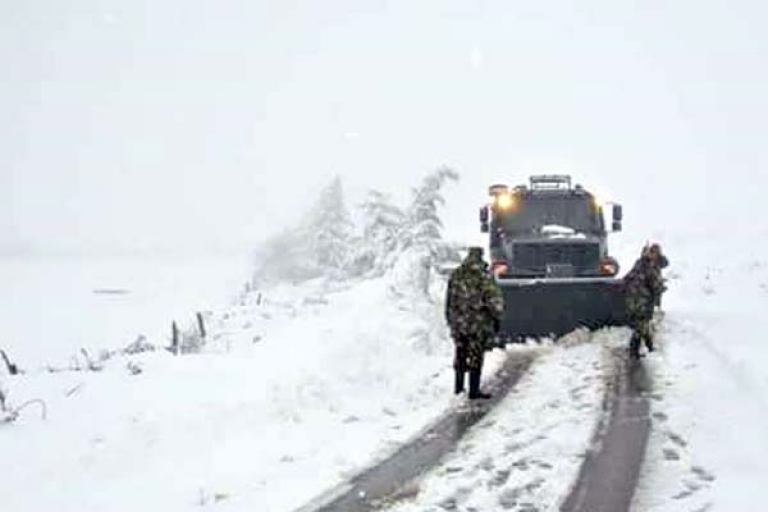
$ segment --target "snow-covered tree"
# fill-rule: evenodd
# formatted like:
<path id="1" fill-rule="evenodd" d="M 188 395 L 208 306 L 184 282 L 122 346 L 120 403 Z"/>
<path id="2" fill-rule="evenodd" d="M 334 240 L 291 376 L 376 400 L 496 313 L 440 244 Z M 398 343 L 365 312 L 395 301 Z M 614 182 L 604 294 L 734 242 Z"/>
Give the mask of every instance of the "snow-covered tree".
<path id="1" fill-rule="evenodd" d="M 375 190 L 370 191 L 361 205 L 359 214 L 361 233 L 357 234 L 345 202 L 341 179 L 337 177 L 323 190 L 298 227 L 284 232 L 268 241 L 258 253 L 254 284 L 282 280 L 299 281 L 320 277 L 380 276 L 391 270 L 420 292 L 427 290 L 432 269 L 455 257 L 455 248 L 443 241 L 439 208 L 444 204 L 443 189 L 447 183 L 458 179 L 457 173 L 447 168 L 440 168 L 426 176 L 418 187 L 414 188 L 412 200 L 405 211 L 392 202 L 388 195 Z"/>
<path id="2" fill-rule="evenodd" d="M 354 238 L 353 233 L 354 227 L 345 202 L 341 178 L 337 176 L 320 194 L 314 208 L 309 213 L 304 230 L 308 235 L 310 243 L 309 247 L 317 264 L 321 269 L 336 272 L 345 270 L 350 258 L 350 247 Z"/>
<path id="3" fill-rule="evenodd" d="M 443 167 L 426 176 L 418 187 L 414 188 L 411 202 L 407 210 L 403 229 L 398 234 L 397 258 L 390 274 L 390 288 L 397 297 L 416 296 L 429 297 L 431 284 L 435 275 L 434 269 L 451 259 L 454 259 L 454 248 L 442 240 L 442 226 L 439 209 L 445 202 L 443 195 L 443 187 L 450 181 L 458 181 L 458 174 L 451 169 Z"/>
<path id="4" fill-rule="evenodd" d="M 413 199 L 408 209 L 406 226 L 400 244 L 405 248 L 414 248 L 423 250 L 427 253 L 431 264 L 437 263 L 446 258 L 446 246 L 442 238 L 442 224 L 439 213 L 439 207 L 446 203 L 443 194 L 443 187 L 450 181 L 457 181 L 459 177 L 457 173 L 448 167 L 441 167 L 424 178 L 420 186 L 413 189 Z"/>
<path id="5" fill-rule="evenodd" d="M 399 236 L 404 227 L 405 215 L 399 207 L 392 203 L 388 195 L 376 190 L 370 190 L 360 208 L 360 217 L 362 221 L 362 236 L 355 257 L 355 273 L 359 275 L 365 274 L 374 275 L 380 275 L 392 266 L 398 246 Z"/>
<path id="6" fill-rule="evenodd" d="M 341 179 L 337 176 L 318 196 L 317 200 L 309 210 L 298 227 L 284 232 L 268 240 L 256 253 L 256 270 L 254 278 L 255 283 L 284 280 L 299 281 L 324 276 L 332 276 L 337 277 L 345 273 L 350 260 L 351 248 L 355 243 L 352 221 L 345 203 Z"/>

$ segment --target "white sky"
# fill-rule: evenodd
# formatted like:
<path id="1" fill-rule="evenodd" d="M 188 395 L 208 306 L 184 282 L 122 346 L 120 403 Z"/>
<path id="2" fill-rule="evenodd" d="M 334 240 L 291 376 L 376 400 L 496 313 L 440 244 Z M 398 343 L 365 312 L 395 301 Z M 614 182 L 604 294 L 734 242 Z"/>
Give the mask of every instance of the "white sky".
<path id="1" fill-rule="evenodd" d="M 768 180 L 764 147 L 768 134 L 768 37 L 764 27 L 768 9 L 762 2 L 723 1 L 561 2 L 436 0 L 420 1 L 272 1 L 28 0 L 0 6 L 0 110 L 0 250 L 23 245 L 156 247 L 162 245 L 250 248 L 259 237 L 294 220 L 306 200 L 337 173 L 343 176 L 351 201 L 373 186 L 402 196 L 424 173 L 443 163 L 461 172 L 462 182 L 450 191 L 446 231 L 456 239 L 477 234 L 477 209 L 490 182 L 523 182 L 531 172 L 572 172 L 580 182 L 625 203 L 627 230 L 689 229 L 694 225 L 714 226 L 733 215 L 748 222 L 766 217 L 761 197 Z"/>

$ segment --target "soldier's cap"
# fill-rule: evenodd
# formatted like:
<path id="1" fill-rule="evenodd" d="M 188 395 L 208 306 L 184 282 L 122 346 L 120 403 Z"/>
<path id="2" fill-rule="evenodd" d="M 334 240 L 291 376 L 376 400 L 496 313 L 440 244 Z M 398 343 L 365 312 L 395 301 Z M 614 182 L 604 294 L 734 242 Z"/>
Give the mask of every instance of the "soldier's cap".
<path id="1" fill-rule="evenodd" d="M 658 244 L 656 243 L 646 242 L 646 243 L 643 247 L 641 252 L 642 256 L 649 256 L 652 252 L 656 252 L 656 253 L 660 252 L 660 248 Z"/>
<path id="2" fill-rule="evenodd" d="M 662 251 L 660 245 L 657 243 L 653 243 L 646 247 L 644 251 L 644 255 L 649 256 L 655 256 L 657 257 L 662 255 Z"/>
<path id="3" fill-rule="evenodd" d="M 482 259 L 483 255 L 483 249 L 484 248 L 475 246 L 473 247 L 469 247 L 467 257 L 470 258 Z"/>

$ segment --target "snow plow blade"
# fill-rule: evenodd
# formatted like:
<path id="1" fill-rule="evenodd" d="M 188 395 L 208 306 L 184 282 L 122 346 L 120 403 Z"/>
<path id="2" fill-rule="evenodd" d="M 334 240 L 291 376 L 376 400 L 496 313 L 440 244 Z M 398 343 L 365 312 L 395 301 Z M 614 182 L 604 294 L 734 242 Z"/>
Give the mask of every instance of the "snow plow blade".
<path id="1" fill-rule="evenodd" d="M 621 280 L 610 278 L 521 279 L 501 279 L 497 281 L 503 291 L 505 302 L 505 312 L 500 327 L 500 336 L 505 339 L 514 341 L 521 338 L 550 336 L 559 337 L 579 327 L 585 327 L 592 330 L 608 326 L 627 325 L 625 294 Z"/>

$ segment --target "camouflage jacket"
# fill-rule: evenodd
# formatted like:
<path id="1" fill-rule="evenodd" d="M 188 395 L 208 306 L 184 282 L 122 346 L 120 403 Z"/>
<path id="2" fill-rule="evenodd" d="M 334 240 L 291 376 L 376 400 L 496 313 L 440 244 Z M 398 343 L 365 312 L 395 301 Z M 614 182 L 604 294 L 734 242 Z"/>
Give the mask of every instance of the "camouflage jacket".
<path id="1" fill-rule="evenodd" d="M 633 267 L 624 278 L 626 289 L 628 313 L 632 316 L 641 316 L 648 317 L 652 316 L 653 307 L 657 300 L 665 289 L 664 280 L 661 273 L 661 266 L 654 265 L 648 258 L 642 257 L 636 261 Z"/>
<path id="2" fill-rule="evenodd" d="M 484 341 L 495 335 L 504 310 L 504 303 L 502 293 L 489 271 L 486 263 L 481 259 L 471 259 L 467 258 L 454 272 L 449 281 L 446 300 L 446 318 L 454 337 L 460 336 L 477 337 Z"/>

